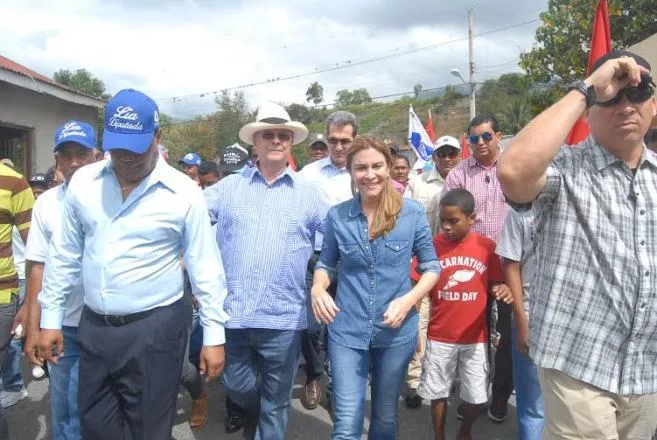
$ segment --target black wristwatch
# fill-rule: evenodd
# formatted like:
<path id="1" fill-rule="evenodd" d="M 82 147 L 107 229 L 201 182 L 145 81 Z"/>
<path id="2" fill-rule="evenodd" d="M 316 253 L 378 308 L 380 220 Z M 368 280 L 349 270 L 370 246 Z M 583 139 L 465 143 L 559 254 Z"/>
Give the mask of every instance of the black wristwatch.
<path id="1" fill-rule="evenodd" d="M 584 81 L 579 80 L 572 83 L 567 86 L 566 91 L 569 92 L 572 90 L 576 90 L 585 96 L 586 100 L 586 105 L 588 109 L 595 104 L 597 100 L 597 95 L 593 86 L 587 86 Z"/>

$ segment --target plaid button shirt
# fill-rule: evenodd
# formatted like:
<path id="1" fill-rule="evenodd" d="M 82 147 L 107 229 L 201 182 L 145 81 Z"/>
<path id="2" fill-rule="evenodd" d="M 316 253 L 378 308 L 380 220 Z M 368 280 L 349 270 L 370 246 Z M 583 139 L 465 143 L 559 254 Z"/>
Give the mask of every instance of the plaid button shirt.
<path id="1" fill-rule="evenodd" d="M 574 378 L 619 395 L 641 395 L 657 392 L 657 155 L 645 149 L 635 176 L 624 162 L 605 150 L 591 136 L 576 148 L 563 147 L 547 170 L 547 184 L 534 203 L 537 215 L 537 267 L 533 300 L 530 306 L 530 355 L 539 366 L 559 370 Z"/>
<path id="2" fill-rule="evenodd" d="M 498 243 L 501 235 L 509 208 L 497 177 L 496 171 L 497 161 L 490 167 L 484 167 L 471 155 L 448 173 L 440 198 L 451 189 L 462 188 L 467 190 L 473 194 L 475 201 L 475 210 L 476 218 L 472 230 Z"/>

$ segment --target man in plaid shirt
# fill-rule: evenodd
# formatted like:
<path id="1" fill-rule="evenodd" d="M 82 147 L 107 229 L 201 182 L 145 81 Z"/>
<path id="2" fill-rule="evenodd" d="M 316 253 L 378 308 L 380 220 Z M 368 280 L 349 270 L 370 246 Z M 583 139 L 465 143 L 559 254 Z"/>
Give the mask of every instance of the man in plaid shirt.
<path id="1" fill-rule="evenodd" d="M 643 59 L 627 51 L 613 51 L 599 59 L 593 66 L 591 75 L 584 81 L 573 83 L 565 97 L 536 118 L 522 130 L 500 159 L 498 174 L 504 190 L 510 199 L 521 203 L 533 201 L 537 217 L 537 267 L 534 299 L 530 306 L 530 355 L 539 367 L 539 376 L 544 397 L 545 423 L 543 438 L 650 439 L 657 424 L 657 156 L 645 147 L 643 139 L 657 110 L 649 64 Z M 573 148 L 562 146 L 571 128 L 581 116 L 587 117 L 592 133 L 585 141 Z"/>
<path id="2" fill-rule="evenodd" d="M 469 146 L 473 154 L 458 165 L 448 174 L 440 197 L 455 188 L 465 188 L 475 197 L 475 221 L 472 230 L 498 243 L 509 207 L 499 183 L 496 172 L 500 148 L 501 135 L 496 118 L 491 115 L 478 115 L 469 123 Z M 493 380 L 492 401 L 488 411 L 489 419 L 499 424 L 507 418 L 507 402 L 513 390 L 513 384 L 511 350 L 511 306 L 501 301 L 497 301 L 498 312 L 497 329 L 501 336 L 495 356 L 495 374 Z"/>

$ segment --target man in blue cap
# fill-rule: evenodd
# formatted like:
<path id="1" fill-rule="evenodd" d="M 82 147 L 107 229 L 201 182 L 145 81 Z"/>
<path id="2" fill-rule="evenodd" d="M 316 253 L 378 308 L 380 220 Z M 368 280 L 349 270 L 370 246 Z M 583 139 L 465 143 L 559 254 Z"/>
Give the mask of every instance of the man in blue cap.
<path id="1" fill-rule="evenodd" d="M 98 440 L 170 440 L 191 310 L 183 299 L 183 278 L 180 254 L 190 275 L 193 293 L 200 304 L 200 316 L 204 340 L 200 358 L 200 371 L 210 380 L 222 371 L 224 360 L 224 324 L 228 317 L 223 311 L 223 301 L 226 294 L 225 276 L 218 248 L 212 236 L 205 200 L 200 188 L 165 162 L 157 152 L 161 134 L 158 107 L 150 97 L 128 88 L 119 92 L 109 101 L 105 113 L 103 150 L 110 152 L 110 159 L 80 169 L 69 183 L 61 227 L 55 229 L 44 274 L 43 290 L 39 298 L 42 307 L 40 353 L 45 359 L 57 363 L 65 356 L 61 327 L 65 303 L 80 276 L 83 280 L 84 302 L 79 329 L 80 356 L 79 403 L 82 438 Z"/>
<path id="2" fill-rule="evenodd" d="M 27 313 L 27 332 L 24 351 L 35 365 L 43 366 L 43 361 L 37 352 L 40 330 L 39 324 L 41 312 L 37 299 L 38 294 L 42 289 L 44 268 L 53 231 L 60 227 L 67 193 L 68 183 L 75 172 L 83 166 L 95 162 L 96 144 L 96 135 L 92 126 L 84 122 L 72 120 L 65 123 L 56 130 L 54 138 L 54 151 L 56 164 L 64 176 L 64 184 L 45 191 L 37 200 L 32 211 L 32 224 L 25 252 L 27 280 L 27 296 L 24 307 L 20 314 Z M 64 351 L 59 363 L 48 363 L 53 436 L 54 440 L 75 440 L 80 438 L 80 426 L 77 399 L 70 396 L 77 396 L 79 364 L 79 345 L 77 341 L 77 332 L 83 301 L 82 283 L 78 281 L 64 305 L 62 331 L 63 335 Z M 42 184 L 47 183 L 43 175 Z"/>
<path id="3" fill-rule="evenodd" d="M 193 180 L 199 183 L 199 177 L 198 173 L 200 164 L 201 165 L 202 161 L 201 157 L 195 152 L 189 152 L 181 159 L 177 162 L 183 167 L 183 173 L 190 177 Z"/>

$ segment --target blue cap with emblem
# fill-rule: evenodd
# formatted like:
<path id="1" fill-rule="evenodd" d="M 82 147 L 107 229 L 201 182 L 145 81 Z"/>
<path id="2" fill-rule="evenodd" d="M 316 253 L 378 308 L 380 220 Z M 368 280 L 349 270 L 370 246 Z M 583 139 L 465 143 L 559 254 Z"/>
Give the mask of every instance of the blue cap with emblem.
<path id="1" fill-rule="evenodd" d="M 107 105 L 105 112 L 105 121 L 102 146 L 104 151 L 119 149 L 127 150 L 139 154 L 145 153 L 152 144 L 153 139 L 159 128 L 159 111 L 155 102 L 148 96 L 138 91 L 131 89 L 124 89 L 111 98 Z"/>

